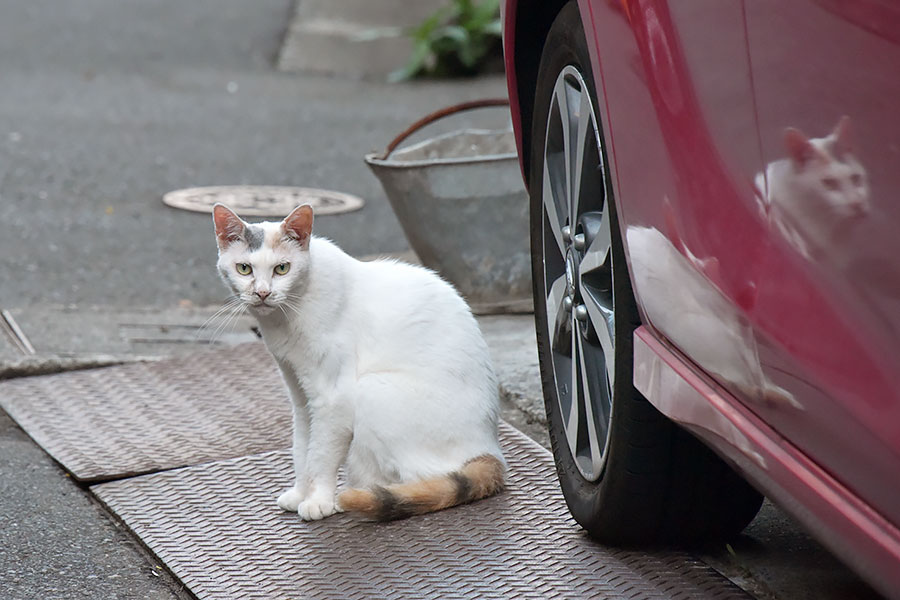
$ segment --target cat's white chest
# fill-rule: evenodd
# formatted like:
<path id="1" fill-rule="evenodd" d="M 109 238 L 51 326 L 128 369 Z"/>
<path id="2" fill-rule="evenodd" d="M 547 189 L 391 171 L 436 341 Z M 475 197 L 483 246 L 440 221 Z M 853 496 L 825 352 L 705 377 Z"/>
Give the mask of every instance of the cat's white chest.
<path id="1" fill-rule="evenodd" d="M 263 340 L 269 352 L 278 360 L 287 360 L 292 348 L 299 341 L 291 334 L 289 325 L 285 324 L 281 326 L 273 325 L 267 325 L 260 321 Z"/>
<path id="2" fill-rule="evenodd" d="M 289 327 L 282 327 L 272 331 L 263 330 L 263 337 L 269 350 L 277 362 L 289 364 L 294 375 L 307 396 L 311 398 L 329 397 L 339 395 L 341 389 L 351 386 L 355 383 L 356 366 L 353 348 L 342 343 L 339 335 L 322 339 L 314 339 L 307 335 L 302 334 Z"/>

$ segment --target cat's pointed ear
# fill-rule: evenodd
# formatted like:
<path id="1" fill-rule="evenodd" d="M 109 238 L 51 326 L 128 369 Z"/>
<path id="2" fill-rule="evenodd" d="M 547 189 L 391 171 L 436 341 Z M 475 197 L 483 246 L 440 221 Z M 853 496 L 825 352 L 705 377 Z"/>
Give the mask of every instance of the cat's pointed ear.
<path id="1" fill-rule="evenodd" d="M 308 249 L 313 223 L 313 208 L 309 205 L 301 205 L 296 208 L 286 217 L 282 223 L 282 230 L 286 236 L 297 241 L 303 249 Z"/>
<path id="2" fill-rule="evenodd" d="M 850 116 L 844 115 L 839 121 L 832 134 L 833 140 L 833 148 L 836 156 L 841 157 L 848 153 L 852 153 L 854 149 L 853 133 Z"/>
<path id="3" fill-rule="evenodd" d="M 788 127 L 784 133 L 784 141 L 789 157 L 798 168 L 801 168 L 818 155 L 819 152 L 802 131 L 792 127 Z"/>
<path id="4" fill-rule="evenodd" d="M 213 208 L 213 216 L 218 244 L 220 248 L 226 247 L 232 243 L 241 239 L 245 229 L 245 223 L 230 209 L 224 205 L 217 203 Z"/>

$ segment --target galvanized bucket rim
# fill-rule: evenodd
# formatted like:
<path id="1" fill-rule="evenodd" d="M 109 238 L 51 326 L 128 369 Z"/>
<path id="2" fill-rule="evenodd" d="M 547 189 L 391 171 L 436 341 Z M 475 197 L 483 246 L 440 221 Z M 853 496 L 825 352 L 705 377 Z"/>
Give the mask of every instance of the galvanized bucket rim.
<path id="1" fill-rule="evenodd" d="M 382 153 L 372 152 L 365 155 L 364 159 L 368 164 L 382 167 L 399 168 L 408 168 L 428 166 L 455 165 L 474 163 L 494 162 L 508 160 L 518 160 L 518 155 L 514 152 L 498 154 L 488 154 L 465 157 L 437 158 L 402 161 L 392 159 L 393 153 L 387 157 L 382 157 Z M 403 151 L 412 149 L 435 141 L 457 136 L 464 133 L 485 134 L 498 134 L 513 133 L 509 129 L 484 129 L 466 128 L 445 133 L 422 141 L 402 149 Z"/>
<path id="2" fill-rule="evenodd" d="M 467 164 L 502 161 L 507 160 L 518 160 L 518 155 L 514 152 L 499 154 L 488 154 L 471 157 L 439 158 L 415 160 L 411 161 L 391 161 L 390 158 L 399 145 L 411 135 L 428 125 L 447 116 L 461 112 L 488 107 L 509 107 L 509 101 L 505 98 L 490 98 L 465 102 L 437 110 L 421 118 L 395 137 L 388 145 L 385 151 L 379 153 L 373 152 L 365 155 L 364 160 L 371 167 L 381 167 L 395 169 Z M 499 130 L 491 130 L 467 128 L 446 133 L 423 141 L 403 149 L 405 150 L 466 132 L 483 133 L 507 133 L 509 129 Z"/>

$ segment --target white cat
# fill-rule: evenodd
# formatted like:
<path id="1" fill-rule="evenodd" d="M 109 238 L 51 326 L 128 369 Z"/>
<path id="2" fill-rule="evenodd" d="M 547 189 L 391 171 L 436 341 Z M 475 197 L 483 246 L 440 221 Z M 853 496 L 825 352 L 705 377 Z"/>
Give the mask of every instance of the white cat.
<path id="1" fill-rule="evenodd" d="M 293 454 L 296 483 L 276 500 L 283 510 L 297 511 L 303 520 L 320 519 L 345 509 L 383 520 L 402 518 L 484 498 L 502 490 L 505 466 L 497 436 L 499 392 L 485 341 L 466 303 L 450 285 L 425 268 L 389 261 L 359 262 L 327 240 L 312 236 L 313 210 L 301 205 L 281 222 L 246 223 L 224 205 L 214 206 L 214 219 L 219 250 L 218 271 L 258 321 L 266 345 L 280 367 L 294 408 Z M 342 463 L 351 489 L 336 495 L 338 470 Z"/>
<path id="2" fill-rule="evenodd" d="M 845 242 L 852 231 L 870 213 L 869 192 L 866 170 L 853 153 L 849 117 L 844 116 L 832 133 L 826 137 L 809 139 L 796 128 L 785 129 L 784 142 L 789 157 L 767 164 L 765 178 L 761 172 L 756 178 L 757 196 L 761 213 L 772 229 L 778 233 L 799 253 L 807 259 L 842 266 L 848 261 L 848 249 Z"/>

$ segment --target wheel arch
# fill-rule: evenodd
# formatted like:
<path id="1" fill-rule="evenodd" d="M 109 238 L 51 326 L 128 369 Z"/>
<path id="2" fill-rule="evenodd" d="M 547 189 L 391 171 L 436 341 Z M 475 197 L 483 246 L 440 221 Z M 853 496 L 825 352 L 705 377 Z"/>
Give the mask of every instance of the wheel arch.
<path id="1" fill-rule="evenodd" d="M 554 21 L 563 8 L 570 3 L 578 4 L 583 26 L 587 27 L 585 34 L 590 49 L 589 27 L 584 23 L 589 14 L 586 0 L 505 0 L 504 39 L 508 88 L 520 164 L 526 188 L 530 189 L 532 150 L 531 130 L 533 125 L 536 86 L 539 66 L 549 32 Z M 612 190 L 618 191 L 609 115 L 605 103 L 599 59 L 592 57 L 590 68 L 594 78 L 598 124 L 601 128 L 607 145 L 607 167 L 610 172 Z M 627 221 L 626 210 L 620 198 L 616 204 L 619 231 L 625 251 L 625 260 L 628 265 L 627 273 L 633 287 L 631 263 L 625 232 Z M 627 16 L 627 0 L 621 0 L 621 4 L 615 8 Z M 641 303 L 637 303 L 642 322 L 647 323 Z"/>
<path id="2" fill-rule="evenodd" d="M 506 18 L 507 27 L 512 26 L 505 39 L 507 56 L 513 56 L 507 63 L 510 99 L 514 109 L 514 114 L 518 114 L 517 140 L 520 146 L 520 158 L 523 175 L 527 185 L 530 175 L 531 145 L 530 134 L 532 125 L 538 66 L 550 28 L 557 15 L 566 4 L 576 0 L 511 0 L 507 2 L 506 9 L 509 13 Z"/>

